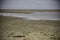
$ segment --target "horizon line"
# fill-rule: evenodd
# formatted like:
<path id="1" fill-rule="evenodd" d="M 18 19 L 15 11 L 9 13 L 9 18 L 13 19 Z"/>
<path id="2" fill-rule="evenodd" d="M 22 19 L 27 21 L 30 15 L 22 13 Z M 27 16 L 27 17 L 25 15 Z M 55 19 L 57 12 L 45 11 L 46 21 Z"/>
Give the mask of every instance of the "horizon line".
<path id="1" fill-rule="evenodd" d="M 45 10 L 41 9 L 43 10 L 38 9 L 34 10 L 36 9 L 0 9 L 0 13 L 24 13 L 35 12 L 60 12 L 60 9 L 55 9 L 57 10 L 52 9 L 48 10 L 47 8 L 46 10 L 44 9 Z"/>

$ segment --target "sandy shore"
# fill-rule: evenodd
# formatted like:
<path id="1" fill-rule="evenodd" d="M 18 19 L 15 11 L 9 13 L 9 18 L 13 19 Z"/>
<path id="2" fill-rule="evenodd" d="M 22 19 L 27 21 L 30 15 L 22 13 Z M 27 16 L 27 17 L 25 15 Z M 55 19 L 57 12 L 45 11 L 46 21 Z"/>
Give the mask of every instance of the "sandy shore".
<path id="1" fill-rule="evenodd" d="M 3 16 L 5 17 L 0 16 L 0 36 L 1 34 L 0 39 L 3 40 L 59 40 L 60 38 L 59 34 L 60 36 L 60 30 L 59 32 L 60 26 L 60 20 L 54 20 L 56 21 L 52 20 L 25 20 L 22 18 L 13 17 Z"/>

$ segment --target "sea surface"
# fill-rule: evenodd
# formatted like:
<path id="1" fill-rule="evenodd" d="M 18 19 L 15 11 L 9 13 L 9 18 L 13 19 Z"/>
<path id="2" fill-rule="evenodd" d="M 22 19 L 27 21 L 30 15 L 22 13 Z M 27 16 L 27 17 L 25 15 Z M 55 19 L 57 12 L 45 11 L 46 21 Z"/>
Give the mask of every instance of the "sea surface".
<path id="1" fill-rule="evenodd" d="M 14 17 L 25 18 L 27 20 L 60 20 L 60 12 L 32 12 L 34 13 L 29 14 L 31 13 L 26 14 L 24 13 L 0 13 L 0 15 L 5 16 L 10 16 Z"/>

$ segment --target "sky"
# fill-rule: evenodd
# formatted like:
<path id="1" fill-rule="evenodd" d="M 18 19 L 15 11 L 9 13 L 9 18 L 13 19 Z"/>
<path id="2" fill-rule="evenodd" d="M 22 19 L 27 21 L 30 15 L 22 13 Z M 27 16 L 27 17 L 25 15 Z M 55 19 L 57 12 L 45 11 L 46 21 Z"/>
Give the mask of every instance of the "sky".
<path id="1" fill-rule="evenodd" d="M 3 0 L 2 3 L 2 7 L 1 5 L 2 8 L 0 9 L 60 9 L 58 8 L 58 4 L 57 0 Z"/>

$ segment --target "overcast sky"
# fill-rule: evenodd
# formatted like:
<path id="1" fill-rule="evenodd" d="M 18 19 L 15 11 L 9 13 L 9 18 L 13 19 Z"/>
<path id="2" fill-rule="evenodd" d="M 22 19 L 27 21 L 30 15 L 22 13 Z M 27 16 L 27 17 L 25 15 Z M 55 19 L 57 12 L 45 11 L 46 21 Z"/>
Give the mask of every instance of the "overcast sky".
<path id="1" fill-rule="evenodd" d="M 1 5 L 2 9 L 60 9 L 58 8 L 58 4 L 57 0 L 6 0 L 2 1 L 2 7 Z"/>

